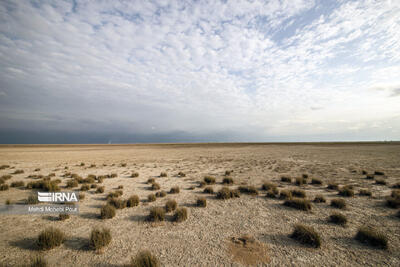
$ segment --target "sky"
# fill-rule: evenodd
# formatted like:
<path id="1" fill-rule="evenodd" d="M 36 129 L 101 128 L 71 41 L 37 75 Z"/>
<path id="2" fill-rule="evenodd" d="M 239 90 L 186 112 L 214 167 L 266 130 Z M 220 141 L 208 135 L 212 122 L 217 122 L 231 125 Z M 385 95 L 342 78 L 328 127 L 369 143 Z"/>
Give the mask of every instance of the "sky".
<path id="1" fill-rule="evenodd" d="M 0 5 L 0 143 L 126 143 L 149 142 L 240 142 L 349 141 L 400 140 L 400 0 L 335 1 L 331 0 L 212 1 L 47 1 L 1 0 Z"/>

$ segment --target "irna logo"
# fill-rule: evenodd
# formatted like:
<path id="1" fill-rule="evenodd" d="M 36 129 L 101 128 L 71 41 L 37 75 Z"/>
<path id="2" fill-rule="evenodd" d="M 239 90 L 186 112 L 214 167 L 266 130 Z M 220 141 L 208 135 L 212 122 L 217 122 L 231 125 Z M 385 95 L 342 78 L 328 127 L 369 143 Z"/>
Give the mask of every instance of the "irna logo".
<path id="1" fill-rule="evenodd" d="M 78 202 L 78 194 L 75 192 L 38 192 L 38 200 L 41 202 Z"/>

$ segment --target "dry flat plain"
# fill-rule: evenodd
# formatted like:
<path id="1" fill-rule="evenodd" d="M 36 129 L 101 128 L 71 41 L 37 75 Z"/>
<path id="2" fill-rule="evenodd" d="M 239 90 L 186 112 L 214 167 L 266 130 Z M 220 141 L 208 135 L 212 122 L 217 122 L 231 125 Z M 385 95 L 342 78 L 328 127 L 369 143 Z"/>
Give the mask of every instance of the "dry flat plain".
<path id="1" fill-rule="evenodd" d="M 37 181 L 51 173 L 55 173 L 51 180 L 61 179 L 59 186 L 61 191 L 80 190 L 82 183 L 72 189 L 66 188 L 66 183 L 77 177 L 87 178 L 91 174 L 96 176 L 118 174 L 113 178 L 104 178 L 101 184 L 97 179 L 93 184 L 106 187 L 104 193 L 96 193 L 96 187 L 83 192 L 85 198 L 79 202 L 80 214 L 71 216 L 68 220 L 58 220 L 58 215 L 0 215 L 0 266 L 19 266 L 29 264 L 31 258 L 38 254 L 48 261 L 48 266 L 125 266 L 139 251 L 148 250 L 157 258 L 162 266 L 244 266 L 248 265 L 271 266 L 400 266 L 400 218 L 395 216 L 399 209 L 387 207 L 386 201 L 393 190 L 392 186 L 400 182 L 400 143 L 371 143 L 323 144 L 221 144 L 115 145 L 15 146 L 0 146 L 0 165 L 10 165 L 0 170 L 0 176 L 11 174 L 12 178 L 3 180 L 11 188 L 0 192 L 1 206 L 8 201 L 22 204 L 35 189 L 26 189 L 27 182 Z M 283 205 L 285 199 L 279 199 L 279 193 L 266 197 L 267 192 L 261 188 L 264 182 L 276 183 L 278 191 L 297 189 L 304 190 L 311 203 L 311 210 L 305 211 Z M 116 216 L 110 219 L 100 219 L 100 209 L 107 201 L 107 194 L 118 190 L 118 186 L 123 186 L 121 199 L 127 199 L 132 195 L 139 195 L 140 205 L 116 210 Z M 173 212 L 166 213 L 165 221 L 155 223 L 147 220 L 151 207 L 163 207 L 169 199 L 175 199 L 179 207 L 185 207 L 188 212 L 187 220 L 175 223 Z M 360 242 L 354 238 L 359 227 L 368 225 L 382 232 L 387 239 L 388 249 L 377 248 Z M 62 230 L 66 235 L 64 243 L 50 250 L 40 250 L 35 243 L 39 233 L 49 226 Z M 304 244 L 290 237 L 297 222 L 312 227 L 320 235 L 321 243 L 319 248 Z M 95 227 L 104 227 L 110 229 L 112 241 L 98 252 L 88 247 L 90 232 Z M 233 190 L 241 186 L 241 196 L 225 200 L 218 199 L 216 192 L 225 186 Z M 337 189 L 328 189 L 327 185 L 334 182 L 339 185 L 339 190 L 347 185 L 353 185 L 354 196 L 340 196 Z M 200 183 L 207 176 L 215 177 L 216 183 L 211 186 L 215 193 L 204 193 Z M 347 224 L 343 226 L 329 222 L 328 217 L 335 212 L 339 212 L 347 217 Z M 344 199 L 347 205 L 346 209 L 337 209 L 330 205 L 331 199 Z M 159 197 L 153 202 L 147 202 L 148 195 L 162 190 L 167 192 L 166 197 Z M 205 196 L 207 207 L 196 207 L 196 200 Z M 295 185 L 295 179 L 303 176 L 308 176 L 304 185 Z M 254 186 L 258 191 L 258 195 L 246 193 L 246 186 Z M 321 195 L 326 199 L 325 203 L 313 203 L 315 195 Z M 159 190 L 151 190 L 150 177 L 161 186 Z M 228 176 L 233 179 L 233 185 L 222 185 L 222 180 Z M 373 196 L 360 196 L 360 189 L 368 189 Z M 12 182 L 23 181 L 25 186 L 11 187 Z M 180 193 L 171 194 L 170 189 L 175 186 L 179 187 Z M 290 182 L 281 181 L 282 176 L 291 178 Z M 322 184 L 311 184 L 313 180 L 322 180 Z M 133 172 L 138 172 L 139 177 L 130 177 Z M 159 177 L 163 171 L 168 177 Z M 12 174 L 21 169 L 24 173 Z M 37 177 L 27 178 L 35 173 Z"/>

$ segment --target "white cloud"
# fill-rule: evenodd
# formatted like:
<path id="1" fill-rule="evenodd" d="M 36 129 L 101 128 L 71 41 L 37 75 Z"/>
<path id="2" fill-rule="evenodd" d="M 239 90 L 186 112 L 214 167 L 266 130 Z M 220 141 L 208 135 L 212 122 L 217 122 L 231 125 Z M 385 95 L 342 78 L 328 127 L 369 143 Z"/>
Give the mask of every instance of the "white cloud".
<path id="1" fill-rule="evenodd" d="M 400 4 L 396 1 L 341 1 L 328 13 L 322 10 L 323 1 L 275 1 L 200 1 L 196 2 L 174 1 L 143 1 L 136 2 L 114 1 L 95 2 L 44 1 L 34 5 L 28 2 L 2 1 L 0 5 L 0 71 L 1 86 L 7 94 L 7 102 L 1 109 L 4 117 L 9 119 L 16 109 L 32 121 L 37 120 L 37 114 L 56 114 L 72 125 L 74 118 L 101 123 L 113 121 L 128 131 L 156 131 L 165 132 L 178 130 L 200 133 L 230 131 L 252 132 L 260 138 L 283 135 L 295 135 L 299 132 L 315 133 L 336 131 L 339 121 L 345 117 L 350 126 L 361 122 L 367 125 L 391 118 L 400 111 L 396 98 L 389 99 L 377 90 L 368 90 L 380 84 L 390 84 L 391 94 L 398 95 L 400 52 Z M 399 130 L 398 119 L 393 126 Z"/>

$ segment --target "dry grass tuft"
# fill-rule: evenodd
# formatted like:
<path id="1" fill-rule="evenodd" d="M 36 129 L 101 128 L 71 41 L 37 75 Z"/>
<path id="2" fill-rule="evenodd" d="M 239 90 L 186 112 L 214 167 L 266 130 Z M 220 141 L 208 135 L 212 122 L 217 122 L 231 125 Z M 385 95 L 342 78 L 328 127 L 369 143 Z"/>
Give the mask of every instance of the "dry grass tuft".
<path id="1" fill-rule="evenodd" d="M 126 202 L 126 206 L 129 207 L 133 207 L 138 206 L 140 201 L 138 196 L 137 195 L 134 195 L 130 196 Z"/>
<path id="2" fill-rule="evenodd" d="M 169 175 L 165 172 L 161 172 L 160 175 L 160 177 L 166 177 Z"/>
<path id="3" fill-rule="evenodd" d="M 306 197 L 306 192 L 304 190 L 294 189 L 295 190 L 291 190 L 291 193 L 293 197 L 304 198 Z"/>
<path id="4" fill-rule="evenodd" d="M 168 200 L 165 205 L 165 208 L 166 212 L 170 212 L 175 210 L 177 207 L 177 202 L 174 200 Z"/>
<path id="5" fill-rule="evenodd" d="M 233 198 L 240 197 L 240 192 L 237 190 L 231 190 L 227 187 L 222 187 L 217 193 L 216 198 L 219 199 L 228 199 Z"/>
<path id="6" fill-rule="evenodd" d="M 372 196 L 372 192 L 370 190 L 366 189 L 360 189 L 359 194 L 361 196 Z"/>
<path id="7" fill-rule="evenodd" d="M 342 187 L 339 191 L 338 194 L 345 197 L 354 197 L 354 190 L 348 186 L 346 186 Z"/>
<path id="8" fill-rule="evenodd" d="M 281 179 L 282 182 L 286 182 L 291 183 L 292 181 L 292 179 L 291 178 L 286 176 L 282 176 Z"/>
<path id="9" fill-rule="evenodd" d="M 232 178 L 230 177 L 226 177 L 224 178 L 223 179 L 222 184 L 227 185 L 233 185 L 233 183 L 234 183 Z"/>
<path id="10" fill-rule="evenodd" d="M 97 228 L 93 228 L 95 229 L 92 229 L 91 234 L 89 240 L 89 247 L 95 250 L 98 250 L 106 246 L 110 243 L 112 239 L 110 230 L 106 228 L 101 229 Z"/>
<path id="11" fill-rule="evenodd" d="M 48 265 L 48 263 L 43 256 L 39 255 L 36 256 L 32 258 L 29 266 L 32 267 L 47 267 Z"/>
<path id="12" fill-rule="evenodd" d="M 338 213 L 334 213 L 330 215 L 328 221 L 332 223 L 341 225 L 343 226 L 347 224 L 347 218 L 342 214 Z"/>
<path id="13" fill-rule="evenodd" d="M 198 198 L 196 202 L 196 205 L 199 207 L 205 207 L 207 206 L 207 202 L 206 198 L 202 197 L 200 198 Z"/>
<path id="14" fill-rule="evenodd" d="M 309 245 L 313 247 L 318 248 L 321 246 L 321 238 L 319 234 L 314 230 L 314 228 L 300 224 L 296 224 L 294 227 L 294 230 L 290 237 L 298 241 L 303 244 Z"/>
<path id="15" fill-rule="evenodd" d="M 66 220 L 70 218 L 70 215 L 66 213 L 60 213 L 58 218 L 61 222 L 62 221 Z"/>
<path id="16" fill-rule="evenodd" d="M 184 207 L 183 207 L 176 209 L 176 210 L 174 214 L 174 221 L 177 222 L 182 222 L 186 220 L 187 220 L 188 216 L 188 212 L 186 208 Z"/>
<path id="17" fill-rule="evenodd" d="M 145 250 L 140 252 L 133 258 L 131 258 L 131 261 L 128 267 L 158 267 L 160 266 L 160 262 L 156 256 L 152 255 L 150 251 Z"/>
<path id="18" fill-rule="evenodd" d="M 316 195 L 313 201 L 315 203 L 325 203 L 326 201 L 325 197 L 322 195 Z"/>
<path id="19" fill-rule="evenodd" d="M 109 219 L 113 218 L 116 214 L 116 212 L 115 207 L 107 204 L 107 205 L 102 206 L 100 211 L 100 215 L 101 219 Z"/>
<path id="20" fill-rule="evenodd" d="M 153 207 L 152 209 L 151 207 L 150 213 L 148 217 L 149 222 L 150 221 L 157 222 L 164 221 L 165 219 L 165 210 L 163 208 L 159 207 Z"/>
<path id="21" fill-rule="evenodd" d="M 147 198 L 148 200 L 148 202 L 152 202 L 156 201 L 156 196 L 153 194 L 149 194 Z"/>
<path id="22" fill-rule="evenodd" d="M 240 186 L 238 189 L 240 192 L 241 193 L 256 196 L 254 195 L 258 195 L 258 190 L 253 186 Z"/>
<path id="23" fill-rule="evenodd" d="M 206 187 L 203 191 L 203 193 L 212 194 L 214 193 L 213 187 L 207 186 L 209 187 Z"/>
<path id="24" fill-rule="evenodd" d="M 214 184 L 215 184 L 216 180 L 214 177 L 210 176 L 205 176 L 204 178 L 204 182 L 209 185 Z"/>
<path id="25" fill-rule="evenodd" d="M 346 204 L 345 200 L 341 199 L 332 199 L 330 205 L 333 207 L 341 209 L 345 209 L 346 208 Z"/>
<path id="26" fill-rule="evenodd" d="M 171 194 L 178 194 L 180 192 L 180 188 L 177 186 L 175 186 L 171 188 L 170 191 Z"/>
<path id="27" fill-rule="evenodd" d="M 165 191 L 161 190 L 163 191 L 156 192 L 156 197 L 159 198 L 165 197 L 167 195 Z"/>
<path id="28" fill-rule="evenodd" d="M 388 240 L 386 236 L 382 233 L 370 227 L 360 227 L 355 237 L 355 239 L 365 244 L 382 249 L 387 249 L 388 247 Z"/>
<path id="29" fill-rule="evenodd" d="M 48 250 L 61 245 L 64 241 L 65 237 L 64 233 L 60 230 L 52 227 L 48 227 L 50 228 L 47 228 L 39 234 L 37 241 L 37 244 L 40 249 L 44 250 Z"/>
<path id="30" fill-rule="evenodd" d="M 161 188 L 159 184 L 155 182 L 153 184 L 152 182 L 151 189 L 151 190 L 155 190 L 153 191 L 158 190 Z"/>
<path id="31" fill-rule="evenodd" d="M 311 183 L 311 184 L 318 185 L 322 185 L 323 183 L 321 179 L 316 178 L 312 178 Z"/>
<path id="32" fill-rule="evenodd" d="M 287 199 L 283 204 L 286 206 L 294 208 L 299 210 L 310 211 L 312 207 L 312 206 L 309 200 L 304 199 L 300 198 L 293 198 L 291 199 Z"/>

